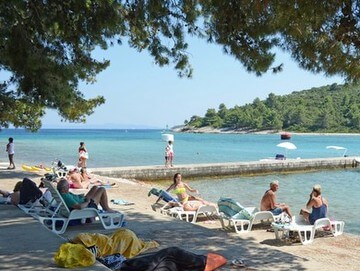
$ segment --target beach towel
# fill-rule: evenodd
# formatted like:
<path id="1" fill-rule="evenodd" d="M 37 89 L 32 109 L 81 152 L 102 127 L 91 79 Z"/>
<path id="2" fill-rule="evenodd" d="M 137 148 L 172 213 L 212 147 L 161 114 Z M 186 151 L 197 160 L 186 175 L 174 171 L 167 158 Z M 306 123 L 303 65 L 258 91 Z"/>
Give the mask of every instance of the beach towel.
<path id="1" fill-rule="evenodd" d="M 253 217 L 252 216 L 243 206 L 234 200 L 230 198 L 220 198 L 217 203 L 218 204 L 219 212 L 221 212 L 230 217 L 234 219 L 244 219 L 249 220 Z"/>
<path id="2" fill-rule="evenodd" d="M 58 251 L 54 256 L 54 260 L 57 265 L 61 267 L 70 268 L 81 267 L 85 267 L 93 265 L 96 261 L 95 255 L 89 250 L 87 249 L 81 244 L 64 243 L 60 247 Z"/>
<path id="3" fill-rule="evenodd" d="M 102 184 L 97 186 L 102 187 L 104 187 L 106 189 L 114 188 L 118 188 L 119 186 L 119 185 L 115 183 L 110 183 L 112 184 L 108 183 L 110 184 Z"/>
<path id="4" fill-rule="evenodd" d="M 113 233 L 112 235 L 107 235 L 96 233 L 82 233 L 77 235 L 71 242 L 76 243 L 82 244 L 86 247 L 96 246 L 98 249 L 98 256 L 102 257 L 110 255 L 117 253 L 121 254 L 127 258 L 131 258 L 151 248 L 159 247 L 159 244 L 155 241 L 144 241 L 138 238 L 135 233 L 128 229 L 121 228 Z"/>
<path id="5" fill-rule="evenodd" d="M 117 205 L 133 205 L 136 203 L 125 201 L 127 200 L 117 199 L 112 199 L 111 202 Z"/>

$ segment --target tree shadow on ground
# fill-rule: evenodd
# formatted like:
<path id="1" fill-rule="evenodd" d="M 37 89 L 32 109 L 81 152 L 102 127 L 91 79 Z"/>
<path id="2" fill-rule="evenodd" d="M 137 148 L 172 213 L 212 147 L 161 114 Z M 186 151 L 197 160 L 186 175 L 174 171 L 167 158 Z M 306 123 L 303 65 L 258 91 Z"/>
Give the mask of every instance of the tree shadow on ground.
<path id="1" fill-rule="evenodd" d="M 8 179 L 17 179 L 21 180 L 26 177 L 31 179 L 34 178 L 39 178 L 42 176 L 41 173 L 30 172 L 17 170 L 9 170 L 5 168 L 0 168 L 1 174 L 1 178 Z"/>
<path id="2" fill-rule="evenodd" d="M 198 254 L 202 254 L 206 255 L 210 251 L 219 253 L 225 256 L 228 260 L 237 259 L 243 259 L 248 267 L 258 270 L 305 270 L 303 263 L 308 260 L 278 250 L 274 247 L 265 246 L 260 244 L 252 237 L 247 237 L 243 238 L 238 235 L 229 233 L 219 229 L 208 229 L 196 224 L 192 224 L 187 222 L 174 219 L 166 216 L 154 219 L 153 215 L 141 213 L 134 210 L 129 211 L 130 207 L 127 211 L 127 228 L 135 232 L 139 238 L 146 240 L 156 240 L 160 245 L 159 249 L 174 246 L 180 247 Z M 82 228 L 82 232 L 91 231 L 95 231 L 99 233 L 107 233 L 98 226 L 96 230 L 94 225 L 89 226 Z M 71 238 L 80 232 L 74 227 L 66 232 L 65 236 Z"/>

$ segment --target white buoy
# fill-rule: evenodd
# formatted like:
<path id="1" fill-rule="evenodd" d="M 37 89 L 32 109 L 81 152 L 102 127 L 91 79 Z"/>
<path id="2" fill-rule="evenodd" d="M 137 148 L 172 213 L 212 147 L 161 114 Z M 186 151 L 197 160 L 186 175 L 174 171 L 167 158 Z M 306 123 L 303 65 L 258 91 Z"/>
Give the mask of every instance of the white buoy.
<path id="1" fill-rule="evenodd" d="M 170 141 L 174 142 L 174 135 L 172 134 L 162 134 L 162 140 L 166 142 Z"/>

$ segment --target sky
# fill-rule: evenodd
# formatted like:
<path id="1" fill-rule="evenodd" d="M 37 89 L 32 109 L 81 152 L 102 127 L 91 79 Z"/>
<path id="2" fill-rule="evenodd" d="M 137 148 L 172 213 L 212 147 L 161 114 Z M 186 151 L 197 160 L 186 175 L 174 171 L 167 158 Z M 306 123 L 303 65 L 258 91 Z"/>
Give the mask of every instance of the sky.
<path id="1" fill-rule="evenodd" d="M 80 84 L 80 89 L 87 99 L 99 95 L 105 96 L 106 103 L 95 109 L 95 113 L 88 117 L 86 124 L 74 124 L 62 121 L 55 111 L 47 111 L 46 115 L 42 120 L 44 128 L 109 128 L 113 129 L 154 128 L 164 129 L 183 124 L 185 120 L 189 120 L 194 114 L 203 117 L 209 108 L 217 109 L 222 102 L 228 108 L 253 102 L 255 98 L 265 99 L 271 93 L 278 95 L 284 95 L 293 92 L 336 83 L 341 84 L 345 81 L 339 77 L 326 77 L 321 74 L 316 74 L 300 69 L 296 63 L 290 59 L 290 56 L 279 52 L 274 66 L 283 63 L 283 72 L 276 74 L 269 73 L 260 77 L 254 74 L 246 72 L 243 66 L 231 56 L 224 54 L 220 46 L 208 44 L 205 40 L 189 39 L 189 58 L 194 70 L 192 79 L 179 78 L 176 71 L 172 66 L 166 67 L 158 67 L 147 51 L 139 52 L 129 47 L 125 43 L 121 46 L 115 46 L 106 51 L 96 50 L 93 56 L 99 59 L 109 59 L 111 64 L 108 68 L 97 76 L 97 82 L 91 85 Z"/>

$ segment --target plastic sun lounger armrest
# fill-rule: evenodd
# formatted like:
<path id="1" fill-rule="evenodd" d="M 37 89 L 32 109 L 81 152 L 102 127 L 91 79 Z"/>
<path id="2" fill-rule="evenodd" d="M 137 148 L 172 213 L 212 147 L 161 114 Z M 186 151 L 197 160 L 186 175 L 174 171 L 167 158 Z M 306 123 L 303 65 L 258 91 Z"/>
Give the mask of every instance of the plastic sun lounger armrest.
<path id="1" fill-rule="evenodd" d="M 345 223 L 344 221 L 330 221 L 332 227 L 333 235 L 335 236 L 339 236 L 339 235 L 343 234 Z"/>

